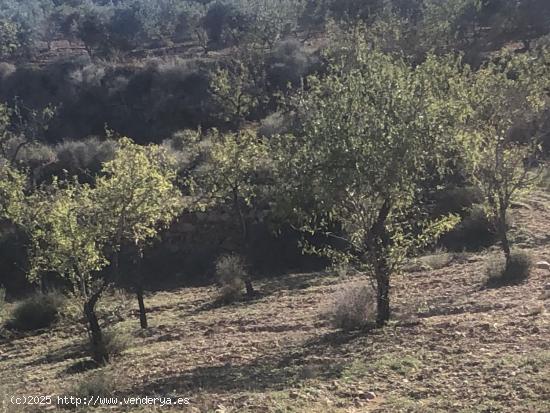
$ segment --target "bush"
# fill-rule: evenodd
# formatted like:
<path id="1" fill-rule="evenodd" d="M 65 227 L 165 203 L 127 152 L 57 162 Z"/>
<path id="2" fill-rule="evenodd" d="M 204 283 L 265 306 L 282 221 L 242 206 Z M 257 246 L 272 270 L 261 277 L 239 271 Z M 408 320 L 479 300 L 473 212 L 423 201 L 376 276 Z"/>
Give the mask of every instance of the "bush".
<path id="1" fill-rule="evenodd" d="M 16 305 L 13 311 L 9 325 L 12 328 L 21 331 L 32 331 L 48 327 L 54 323 L 57 319 L 65 302 L 65 297 L 60 293 L 56 291 L 52 291 L 47 293 L 36 293 Z"/>
<path id="2" fill-rule="evenodd" d="M 102 371 L 100 371 L 92 374 L 77 383 L 72 392 L 70 392 L 72 396 L 81 398 L 104 397 L 111 395 L 113 393 L 115 386 L 114 379 L 109 375 Z"/>
<path id="3" fill-rule="evenodd" d="M 433 254 L 424 256 L 420 258 L 421 262 L 430 269 L 437 270 L 443 268 L 447 266 L 452 262 L 453 258 L 453 254 L 445 252 L 442 250 L 438 250 Z"/>
<path id="4" fill-rule="evenodd" d="M 459 187 L 451 188 L 439 191 L 435 194 L 435 208 L 434 215 L 438 216 L 442 215 L 446 215 L 450 213 L 454 213 L 463 215 L 475 205 L 483 201 L 483 196 L 480 190 L 475 187 L 468 186 L 464 187 Z"/>
<path id="5" fill-rule="evenodd" d="M 376 300 L 374 292 L 371 286 L 359 284 L 349 286 L 335 294 L 331 307 L 326 315 L 327 315 L 334 327 L 345 331 L 358 330 L 364 328 L 374 320 L 376 313 Z"/>
<path id="6" fill-rule="evenodd" d="M 244 260 L 239 255 L 224 255 L 219 258 L 216 263 L 216 277 L 221 286 L 220 292 L 222 301 L 229 303 L 240 299 L 242 296 L 244 285 L 244 281 L 248 276 L 248 274 Z"/>
<path id="7" fill-rule="evenodd" d="M 102 331 L 103 346 L 110 359 L 120 356 L 124 351 L 130 347 L 132 338 L 129 333 L 123 330 L 110 328 Z M 83 342 L 83 347 L 91 354 L 95 354 L 95 349 L 91 339 Z"/>
<path id="8" fill-rule="evenodd" d="M 282 41 L 278 44 L 269 58 L 267 64 L 267 78 L 271 86 L 279 90 L 285 90 L 289 84 L 295 87 L 299 86 L 302 79 L 306 77 L 311 70 L 313 59 L 308 55 L 300 41 L 296 39 Z"/>
<path id="9" fill-rule="evenodd" d="M 531 256 L 527 253 L 523 251 L 512 251 L 510 262 L 507 265 L 504 257 L 492 257 L 487 264 L 486 271 L 488 278 L 487 283 L 489 287 L 496 287 L 506 285 L 513 285 L 518 284 L 524 281 L 529 277 L 533 262 Z"/>
<path id="10" fill-rule="evenodd" d="M 107 352 L 109 356 L 119 356 L 129 347 L 131 338 L 126 332 L 118 330 L 111 329 L 103 332 L 103 343 Z"/>
<path id="11" fill-rule="evenodd" d="M 106 140 L 102 141 L 95 137 L 91 137 L 84 140 L 78 141 L 72 141 L 68 140 L 58 144 L 55 149 L 57 155 L 56 170 L 66 170 L 69 175 L 81 175 L 84 173 L 88 173 L 92 175 L 98 173 L 103 163 L 110 160 L 114 157 L 115 147 L 115 142 L 111 140 Z"/>
<path id="12" fill-rule="evenodd" d="M 455 251 L 477 251 L 493 244 L 496 240 L 496 236 L 492 226 L 484 210 L 479 206 L 475 205 L 470 210 L 467 216 L 450 232 L 442 236 L 441 240 L 441 244 L 448 249 Z"/>

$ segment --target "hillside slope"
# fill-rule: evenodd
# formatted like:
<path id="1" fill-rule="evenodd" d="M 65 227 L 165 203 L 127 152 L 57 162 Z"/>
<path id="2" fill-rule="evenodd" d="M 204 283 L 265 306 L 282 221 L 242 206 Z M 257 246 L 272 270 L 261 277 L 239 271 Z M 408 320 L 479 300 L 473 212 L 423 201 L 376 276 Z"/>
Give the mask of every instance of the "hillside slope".
<path id="1" fill-rule="evenodd" d="M 102 371 L 114 378 L 113 391 L 118 396 L 175 395 L 192 399 L 185 411 L 203 412 L 550 412 L 550 271 L 534 269 L 529 280 L 522 285 L 489 289 L 484 288 L 484 262 L 499 250 L 493 249 L 481 254 L 459 254 L 441 269 L 406 273 L 396 278 L 393 293 L 395 320 L 386 328 L 368 333 L 342 333 L 332 330 L 322 313 L 329 307 L 332 293 L 358 279 L 325 274 L 296 274 L 257 283 L 264 296 L 255 301 L 220 307 L 211 306 L 218 292 L 213 288 L 192 288 L 152 294 L 145 299 L 150 311 L 150 330 L 139 331 L 132 298 L 112 294 L 104 313 L 118 320 L 116 328 L 128 330 L 134 338 L 129 349 Z M 61 323 L 51 331 L 3 340 L 0 344 L 0 382 L 6 395 L 69 395 L 78 381 L 99 372 L 95 370 L 77 372 L 86 360 L 82 345 L 84 334 L 82 328 Z M 550 194 L 540 192 L 515 207 L 513 236 L 517 244 L 531 252 L 535 260 L 550 260 Z M 93 411 L 167 411 L 166 407 L 101 406 Z M 3 411 L 16 412 L 13 406 L 6 405 Z M 376 398 L 370 402 L 368 392 L 375 392 Z"/>

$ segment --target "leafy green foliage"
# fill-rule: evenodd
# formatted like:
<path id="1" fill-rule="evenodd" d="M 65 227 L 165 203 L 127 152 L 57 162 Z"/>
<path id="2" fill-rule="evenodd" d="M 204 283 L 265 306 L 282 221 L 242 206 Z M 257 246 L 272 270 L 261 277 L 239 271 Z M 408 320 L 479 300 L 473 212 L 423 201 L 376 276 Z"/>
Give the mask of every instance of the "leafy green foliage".
<path id="1" fill-rule="evenodd" d="M 191 172 L 191 184 L 195 189 L 197 195 L 207 203 L 212 204 L 231 204 L 236 201 L 250 207 L 253 201 L 259 193 L 258 177 L 267 170 L 269 160 L 267 142 L 252 131 L 246 129 L 237 133 L 230 133 L 224 134 L 214 130 L 206 136 L 204 140 L 195 142 L 195 150 L 198 156 L 203 156 L 204 162 L 202 166 Z"/>
<path id="2" fill-rule="evenodd" d="M 224 120 L 234 125 L 242 125 L 249 115 L 262 104 L 266 102 L 266 96 L 263 95 L 266 86 L 265 81 L 265 75 L 260 57 L 253 53 L 243 53 L 239 58 L 233 59 L 224 67 L 218 67 L 212 75 L 210 85 L 210 92 L 224 115 Z"/>
<path id="3" fill-rule="evenodd" d="M 15 23 L 10 21 L 6 21 L 0 20 L 0 59 L 8 58 L 15 54 L 21 46 L 19 38 L 20 27 Z"/>
<path id="4" fill-rule="evenodd" d="M 424 16 L 421 25 L 421 38 L 423 48 L 427 50 L 446 52 L 472 43 L 479 31 L 479 22 L 476 18 L 479 14 L 482 8 L 482 0 L 446 0 L 442 1 L 434 0 L 425 0 L 423 12 Z"/>
<path id="5" fill-rule="evenodd" d="M 471 106 L 471 113 L 467 125 L 459 136 L 466 167 L 475 185 L 479 187 L 483 193 L 485 210 L 500 238 L 507 261 L 510 257 L 510 248 L 506 233 L 506 214 L 511 202 L 534 186 L 543 170 L 542 154 L 540 142 L 541 136 L 540 122 L 545 110 L 548 106 L 548 99 L 545 92 L 550 76 L 548 69 L 548 53 L 539 56 L 526 54 L 513 56 L 504 54 L 495 62 L 491 62 L 472 75 L 468 99 Z"/>
<path id="6" fill-rule="evenodd" d="M 266 45 L 271 48 L 279 41 L 290 34 L 294 34 L 299 27 L 299 20 L 305 9 L 305 2 L 301 0 L 247 0 L 246 10 L 250 14 L 250 18 L 253 23 L 247 33 L 249 37 L 249 41 L 256 43 L 262 46 Z"/>
<path id="7" fill-rule="evenodd" d="M 25 175 L 10 166 L 0 158 L 0 220 L 7 219 L 15 222 L 19 222 L 21 218 L 24 198 L 24 191 L 26 183 L 26 179 Z"/>
<path id="8" fill-rule="evenodd" d="M 97 283 L 97 273 L 109 264 L 104 252 L 107 235 L 97 217 L 100 211 L 99 206 L 95 200 L 92 188 L 86 184 L 81 184 L 74 180 L 63 182 L 55 179 L 50 186 L 41 188 L 28 198 L 28 212 L 25 218 L 25 224 L 30 234 L 30 267 L 29 278 L 34 281 L 38 281 L 42 273 L 52 271 L 61 275 L 71 282 L 75 290 L 86 297 L 91 293 Z"/>
<path id="9" fill-rule="evenodd" d="M 398 269 L 404 257 L 429 243 L 456 224 L 457 218 L 453 216 L 432 220 L 424 218 L 418 205 L 420 184 L 431 172 L 442 173 L 444 156 L 463 108 L 452 100 L 456 93 L 454 81 L 461 76 L 452 60 L 432 57 L 414 69 L 404 61 L 372 49 L 359 38 L 349 46 L 349 53 L 333 60 L 329 73 L 325 78 L 312 77 L 308 78 L 309 90 L 295 101 L 295 111 L 301 115 L 302 131 L 296 136 L 284 136 L 279 141 L 280 171 L 284 187 L 283 193 L 293 194 L 299 198 L 306 196 L 309 203 L 290 201 L 291 208 L 302 218 L 302 229 L 314 233 L 319 231 L 344 243 L 345 248 L 310 248 L 311 252 L 326 255 L 333 259 L 348 262 L 362 270 L 374 274 L 380 284 L 387 284 L 389 275 Z M 311 209 L 298 208 L 306 205 Z"/>
<path id="10" fill-rule="evenodd" d="M 123 242 L 129 242 L 142 248 L 144 242 L 155 237 L 161 228 L 167 227 L 181 211 L 183 206 L 181 195 L 176 185 L 176 172 L 170 161 L 166 152 L 160 147 L 155 145 L 147 146 L 141 146 L 134 143 L 129 139 L 123 138 L 118 142 L 118 146 L 113 160 L 104 163 L 101 176 L 97 178 L 94 191 L 95 203 L 98 209 L 98 217 L 103 226 L 103 235 L 109 239 L 110 246 L 117 251 Z"/>
<path id="11" fill-rule="evenodd" d="M 282 138 L 280 142 L 284 150 L 283 171 L 291 171 L 288 181 L 312 196 L 314 213 L 305 217 L 316 227 L 326 227 L 334 219 L 342 225 L 351 250 L 364 251 L 366 238 L 377 219 L 384 202 L 390 204 L 391 216 L 387 225 L 395 241 L 391 251 L 395 256 L 395 261 L 416 243 L 404 236 L 406 222 L 402 220 L 414 203 L 418 184 L 428 172 L 428 165 L 441 159 L 442 151 L 452 132 L 452 108 L 445 97 L 453 84 L 444 84 L 443 77 L 453 72 L 451 62 L 432 58 L 416 69 L 410 68 L 403 62 L 363 46 L 354 56 L 354 62 L 336 63 L 325 79 L 310 77 L 310 91 L 300 97 L 296 104 L 302 115 L 303 131 L 301 136 Z M 439 225 L 448 226 L 441 221 L 432 228 Z"/>

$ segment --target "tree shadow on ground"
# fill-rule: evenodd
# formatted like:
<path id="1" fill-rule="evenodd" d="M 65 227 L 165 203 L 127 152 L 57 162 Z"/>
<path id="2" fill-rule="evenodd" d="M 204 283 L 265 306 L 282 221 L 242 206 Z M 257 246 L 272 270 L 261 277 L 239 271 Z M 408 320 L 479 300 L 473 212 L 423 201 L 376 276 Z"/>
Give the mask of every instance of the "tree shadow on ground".
<path id="1" fill-rule="evenodd" d="M 185 394 L 192 394 L 203 391 L 217 393 L 233 393 L 243 391 L 262 391 L 269 390 L 276 391 L 295 386 L 304 380 L 311 377 L 310 372 L 313 368 L 315 377 L 324 380 L 333 380 L 340 377 L 345 365 L 329 357 L 322 359 L 316 356 L 322 355 L 329 347 L 334 348 L 353 341 L 365 335 L 365 330 L 351 333 L 330 333 L 308 341 L 300 346 L 288 349 L 274 355 L 260 357 L 244 364 L 235 364 L 227 363 L 222 365 L 206 366 L 200 366 L 180 374 L 152 381 L 142 387 L 129 389 L 129 393 L 136 394 L 162 394 L 168 392 L 173 392 Z M 309 360 L 310 356 L 314 356 L 313 360 Z"/>
<path id="2" fill-rule="evenodd" d="M 222 298 L 215 298 L 213 301 L 204 303 L 188 312 L 188 315 L 195 315 L 204 312 L 224 307 L 230 307 L 236 305 L 246 305 L 253 304 L 274 294 L 284 291 L 293 291 L 298 292 L 313 287 L 332 284 L 327 282 L 327 274 L 323 273 L 304 273 L 300 274 L 295 274 L 273 278 L 269 278 L 261 280 L 256 280 L 256 284 L 262 280 L 262 287 L 255 292 L 254 296 L 250 297 L 244 296 L 240 299 L 229 303 Z M 334 283 L 338 282 L 335 279 Z"/>
<path id="3" fill-rule="evenodd" d="M 63 373 L 70 375 L 80 373 L 91 370 L 97 369 L 101 367 L 98 363 L 91 359 L 83 359 L 85 360 L 80 360 L 68 366 L 60 376 L 63 376 Z"/>
<path id="4" fill-rule="evenodd" d="M 88 355 L 86 346 L 83 341 L 79 342 L 75 342 L 68 344 L 56 349 L 49 351 L 45 354 L 28 362 L 23 366 L 37 366 L 47 364 L 53 364 L 63 362 L 74 359 L 80 359 Z"/>

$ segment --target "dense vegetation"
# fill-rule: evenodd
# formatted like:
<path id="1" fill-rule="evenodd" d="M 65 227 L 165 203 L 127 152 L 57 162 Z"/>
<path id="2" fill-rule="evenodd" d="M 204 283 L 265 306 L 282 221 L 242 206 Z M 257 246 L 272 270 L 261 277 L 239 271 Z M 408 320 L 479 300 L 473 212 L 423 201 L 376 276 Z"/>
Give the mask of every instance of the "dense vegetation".
<path id="1" fill-rule="evenodd" d="M 142 328 L 148 327 L 143 288 L 162 288 L 161 281 L 178 284 L 181 272 L 212 273 L 217 256 L 230 252 L 244 278 L 231 285 L 245 285 L 247 298 L 254 298 L 253 272 L 274 272 L 273 261 L 285 261 L 281 269 L 307 264 L 299 257 L 302 251 L 321 258 L 315 264 L 342 263 L 372 277 L 376 286 L 377 324 L 383 327 L 391 317 L 391 277 L 400 271 L 406 259 L 437 244 L 442 235 L 464 225 L 475 202 L 487 229 L 500 243 L 507 268 L 516 264 L 507 235 L 507 213 L 511 203 L 540 177 L 549 151 L 550 7 L 547 1 L 449 0 L 383 1 L 235 0 L 215 1 L 75 0 L 0 0 L 0 135 L 0 208 L 3 282 L 13 294 L 29 288 L 24 279 L 43 287 L 56 286 L 71 292 L 82 307 L 89 328 L 94 360 L 100 364 L 110 359 L 94 308 L 105 290 L 112 285 L 136 291 Z M 472 248 L 467 239 L 460 241 L 457 249 Z M 164 277 L 155 272 L 162 261 Z"/>

